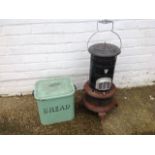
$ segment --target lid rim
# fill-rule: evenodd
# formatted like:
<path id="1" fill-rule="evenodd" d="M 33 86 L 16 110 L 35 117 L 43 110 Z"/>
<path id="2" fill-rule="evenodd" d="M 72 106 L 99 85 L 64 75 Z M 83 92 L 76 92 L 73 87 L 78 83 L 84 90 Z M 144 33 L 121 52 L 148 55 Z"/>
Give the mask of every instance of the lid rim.
<path id="1" fill-rule="evenodd" d="M 43 98 L 39 97 L 36 95 L 35 90 L 34 92 L 34 96 L 36 100 L 41 100 L 39 101 L 44 100 L 55 99 L 60 98 L 67 97 L 74 94 L 75 92 L 75 88 L 72 92 L 64 95 L 52 97 Z"/>
<path id="2" fill-rule="evenodd" d="M 117 46 L 113 44 L 107 43 L 98 43 L 96 44 L 95 44 L 89 47 L 88 50 L 91 55 L 102 57 L 114 57 L 120 54 L 121 53 L 121 49 Z M 100 46 L 102 47 L 99 47 Z"/>

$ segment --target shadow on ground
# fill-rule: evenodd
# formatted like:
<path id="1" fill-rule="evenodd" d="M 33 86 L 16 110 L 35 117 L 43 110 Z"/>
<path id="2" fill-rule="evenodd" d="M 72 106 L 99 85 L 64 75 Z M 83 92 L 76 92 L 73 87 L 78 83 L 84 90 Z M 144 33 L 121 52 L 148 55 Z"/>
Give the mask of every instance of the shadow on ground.
<path id="1" fill-rule="evenodd" d="M 82 91 L 78 91 L 76 94 L 76 118 L 72 121 L 45 126 L 42 126 L 40 123 L 36 103 L 32 95 L 23 96 L 7 97 L 0 97 L 0 134 L 51 134 L 51 135 L 60 134 L 66 135 L 71 134 L 103 134 L 118 134 L 116 135 L 125 134 L 155 134 L 155 86 L 149 86 L 147 87 L 136 88 L 128 89 L 121 89 L 117 91 L 116 96 L 117 100 L 119 104 L 118 108 L 115 109 L 108 113 L 104 121 L 105 122 L 101 122 L 97 115 L 85 109 L 81 104 Z"/>

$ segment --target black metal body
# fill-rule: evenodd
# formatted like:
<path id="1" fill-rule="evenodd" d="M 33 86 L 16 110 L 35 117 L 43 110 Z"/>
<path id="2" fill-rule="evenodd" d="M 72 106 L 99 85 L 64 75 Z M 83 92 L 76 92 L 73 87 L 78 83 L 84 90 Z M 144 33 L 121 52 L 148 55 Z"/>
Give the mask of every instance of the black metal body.
<path id="1" fill-rule="evenodd" d="M 116 46 L 112 44 L 102 43 L 98 43 L 100 44 L 95 44 L 91 46 L 90 47 L 88 50 L 90 52 L 91 56 L 90 68 L 89 83 L 92 88 L 97 90 L 100 91 L 106 91 L 111 89 L 112 82 L 114 73 L 115 66 L 117 55 L 121 52 L 119 48 Z"/>
<path id="2" fill-rule="evenodd" d="M 95 87 L 97 79 L 104 77 L 111 77 L 109 78 L 113 79 L 114 72 L 116 60 L 116 56 L 114 57 L 100 57 L 92 55 L 91 56 L 90 68 L 89 79 L 89 83 L 94 90 L 95 88 Z M 108 72 L 106 73 L 105 74 L 105 70 L 107 70 L 108 68 Z"/>

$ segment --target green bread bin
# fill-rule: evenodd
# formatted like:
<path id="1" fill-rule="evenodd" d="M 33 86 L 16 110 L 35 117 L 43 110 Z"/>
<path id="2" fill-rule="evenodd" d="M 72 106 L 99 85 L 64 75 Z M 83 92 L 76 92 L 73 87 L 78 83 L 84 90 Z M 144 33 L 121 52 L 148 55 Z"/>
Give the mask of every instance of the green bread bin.
<path id="1" fill-rule="evenodd" d="M 42 80 L 38 81 L 35 85 L 34 96 L 37 102 L 38 109 L 41 123 L 44 125 L 47 125 L 59 122 L 68 121 L 74 119 L 75 114 L 74 99 L 75 89 L 73 84 L 69 77 L 55 77 L 46 80 Z"/>

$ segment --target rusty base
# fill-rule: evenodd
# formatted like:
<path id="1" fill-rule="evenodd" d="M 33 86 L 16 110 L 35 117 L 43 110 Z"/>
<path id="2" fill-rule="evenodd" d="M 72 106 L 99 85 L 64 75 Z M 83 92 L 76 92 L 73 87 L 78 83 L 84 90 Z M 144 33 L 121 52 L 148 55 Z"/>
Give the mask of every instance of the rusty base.
<path id="1" fill-rule="evenodd" d="M 96 105 L 98 104 L 88 102 L 85 98 L 83 98 L 83 102 L 85 107 L 91 111 L 96 112 L 94 113 L 98 113 L 98 115 L 101 119 L 102 121 L 105 117 L 106 113 L 112 110 L 113 108 L 118 106 L 118 105 L 117 101 L 113 98 L 111 102 L 109 104 L 105 105 Z"/>
<path id="2" fill-rule="evenodd" d="M 117 101 L 113 97 L 116 91 L 116 88 L 114 84 L 112 84 L 112 86 L 110 90 L 102 92 L 103 91 L 100 91 L 92 89 L 90 85 L 89 86 L 89 82 L 86 82 L 84 85 L 84 92 L 83 101 L 84 105 L 87 109 L 96 113 L 98 113 L 98 115 L 101 119 L 102 120 L 103 120 L 107 112 L 111 111 L 113 108 L 118 106 L 118 105 Z"/>
<path id="3" fill-rule="evenodd" d="M 116 88 L 114 84 L 112 84 L 112 86 L 110 90 L 109 91 L 105 91 L 103 92 L 92 89 L 90 85 L 89 86 L 89 82 L 86 82 L 84 86 L 84 92 L 90 96 L 91 96 L 95 98 L 102 99 L 106 99 L 111 97 L 114 96 L 115 92 L 116 92 Z"/>

